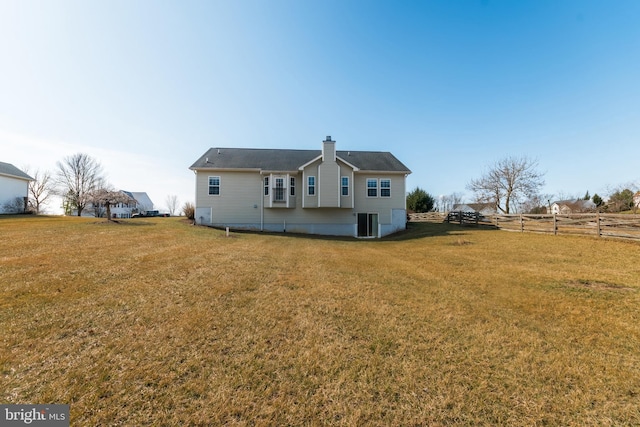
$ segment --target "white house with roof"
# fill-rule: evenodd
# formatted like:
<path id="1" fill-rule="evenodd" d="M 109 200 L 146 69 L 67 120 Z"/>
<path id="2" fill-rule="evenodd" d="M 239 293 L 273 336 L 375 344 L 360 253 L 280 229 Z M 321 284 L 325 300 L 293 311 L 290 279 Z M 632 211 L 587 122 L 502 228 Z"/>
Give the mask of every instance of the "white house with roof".
<path id="1" fill-rule="evenodd" d="M 33 178 L 13 165 L 9 163 L 0 162 L 0 213 L 15 213 L 24 212 L 29 191 L 28 189 L 29 183 Z M 22 206 L 20 203 L 22 200 Z"/>
<path id="2" fill-rule="evenodd" d="M 134 213 L 144 213 L 153 210 L 154 205 L 146 192 L 133 192 L 122 190 L 120 191 L 127 195 L 132 201 L 128 203 L 119 203 L 110 207 L 111 213 L 115 218 L 131 218 Z"/>
<path id="3" fill-rule="evenodd" d="M 389 152 L 357 151 L 336 151 L 336 142 L 328 135 L 320 150 L 221 148 L 210 148 L 190 168 L 196 175 L 195 220 L 199 224 L 238 229 L 363 237 L 380 237 L 406 229 L 406 177 L 411 171 Z"/>
<path id="4" fill-rule="evenodd" d="M 120 203 L 110 206 L 111 214 L 113 218 L 131 218 L 133 214 L 140 213 L 145 213 L 148 211 L 153 210 L 153 203 L 146 192 L 133 192 L 122 190 L 118 190 L 130 198 L 130 202 L 124 203 Z M 89 217 L 104 217 L 106 214 L 106 207 L 101 205 L 95 205 L 90 202 L 82 212 L 82 216 Z M 74 208 L 69 215 L 76 216 L 78 211 Z"/>
<path id="5" fill-rule="evenodd" d="M 593 212 L 597 209 L 595 203 L 590 200 L 574 199 L 570 200 L 565 200 L 553 202 L 549 208 L 547 208 L 547 214 L 560 214 L 585 213 Z"/>

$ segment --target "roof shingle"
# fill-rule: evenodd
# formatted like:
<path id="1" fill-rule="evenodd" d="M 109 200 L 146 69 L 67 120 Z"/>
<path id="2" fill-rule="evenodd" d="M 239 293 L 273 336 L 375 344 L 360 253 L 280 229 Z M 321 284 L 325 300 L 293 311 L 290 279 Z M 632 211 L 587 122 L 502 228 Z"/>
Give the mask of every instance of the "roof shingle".
<path id="1" fill-rule="evenodd" d="M 275 171 L 294 171 L 303 165 L 321 156 L 321 150 L 270 149 L 224 148 L 215 147 L 210 149 L 193 164 L 189 169 L 251 169 Z M 368 171 L 400 172 L 407 173 L 411 172 L 405 165 L 389 152 L 357 151 L 341 151 L 337 150 L 336 155 L 361 170 Z"/>
<path id="2" fill-rule="evenodd" d="M 33 178 L 13 165 L 9 163 L 0 162 L 0 175 L 7 175 L 26 180 L 31 180 L 32 182 Z"/>

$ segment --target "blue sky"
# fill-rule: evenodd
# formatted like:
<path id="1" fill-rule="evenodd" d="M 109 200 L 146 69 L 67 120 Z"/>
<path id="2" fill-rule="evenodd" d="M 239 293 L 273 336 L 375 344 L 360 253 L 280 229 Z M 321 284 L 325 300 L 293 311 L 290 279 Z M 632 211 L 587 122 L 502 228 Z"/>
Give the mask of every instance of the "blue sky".
<path id="1" fill-rule="evenodd" d="M 390 151 L 413 171 L 407 181 L 408 191 L 419 186 L 433 195 L 464 193 L 466 201 L 473 201 L 466 184 L 504 156 L 528 156 L 537 160 L 547 182 L 542 192 L 559 196 L 605 193 L 615 186 L 640 183 L 640 5 L 639 1 L 383 1 L 280 0 L 266 1 L 58 1 L 0 0 L 0 161 L 53 171 L 57 160 L 82 151 L 101 161 L 112 185 L 123 189 L 148 192 L 157 207 L 163 208 L 167 194 L 176 194 L 182 202 L 194 200 L 194 178 L 188 167 L 211 146 L 319 149 L 325 136 L 331 135 L 340 149 Z"/>

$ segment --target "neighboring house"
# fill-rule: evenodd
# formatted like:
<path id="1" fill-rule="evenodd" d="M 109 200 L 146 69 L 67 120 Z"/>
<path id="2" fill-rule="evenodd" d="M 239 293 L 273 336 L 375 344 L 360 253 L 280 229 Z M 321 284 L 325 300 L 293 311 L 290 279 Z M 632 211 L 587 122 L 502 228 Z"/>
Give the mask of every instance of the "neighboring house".
<path id="1" fill-rule="evenodd" d="M 33 178 L 13 165 L 9 163 L 0 162 L 0 213 L 20 213 L 25 212 L 28 198 L 28 191 L 29 182 L 34 180 Z"/>
<path id="2" fill-rule="evenodd" d="M 597 209 L 595 203 L 590 200 L 574 199 L 576 200 L 570 200 L 558 201 L 551 203 L 551 209 L 547 208 L 547 214 L 563 214 L 582 213 L 586 213 L 593 212 Z"/>
<path id="3" fill-rule="evenodd" d="M 353 151 L 336 151 L 336 144 L 329 135 L 319 150 L 216 148 L 211 148 L 190 167 L 196 174 L 195 220 L 200 224 L 241 229 L 364 237 L 379 237 L 406 229 L 406 177 L 411 171 L 389 152 Z"/>
<path id="4" fill-rule="evenodd" d="M 110 207 L 112 216 L 116 218 L 130 218 L 134 214 L 139 213 L 143 214 L 154 209 L 154 205 L 146 192 L 132 192 L 121 190 L 121 192 L 125 194 L 133 200 L 129 203 L 120 203 Z"/>
<path id="5" fill-rule="evenodd" d="M 636 209 L 640 208 L 640 191 L 639 191 L 635 193 L 633 197 L 633 202 L 635 209 Z"/>
<path id="6" fill-rule="evenodd" d="M 131 218 L 133 214 L 140 213 L 144 213 L 147 211 L 153 210 L 153 204 L 146 192 L 131 192 L 123 190 L 119 190 L 133 200 L 128 203 L 120 203 L 110 206 L 111 214 L 113 218 Z M 91 203 L 90 202 L 82 212 L 82 216 L 93 217 L 104 217 L 106 214 L 106 207 L 102 206 L 96 206 Z M 77 215 L 77 209 L 73 209 L 71 212 L 71 216 Z"/>
<path id="7" fill-rule="evenodd" d="M 495 203 L 470 203 L 466 204 L 454 204 L 452 211 L 459 212 L 476 212 L 482 215 L 492 215 L 496 214 Z"/>

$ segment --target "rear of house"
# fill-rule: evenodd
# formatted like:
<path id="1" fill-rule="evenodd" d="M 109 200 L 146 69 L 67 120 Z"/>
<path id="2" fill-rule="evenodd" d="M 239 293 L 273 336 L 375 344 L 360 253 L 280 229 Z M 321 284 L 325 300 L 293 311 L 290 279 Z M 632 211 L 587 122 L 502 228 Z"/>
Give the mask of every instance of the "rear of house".
<path id="1" fill-rule="evenodd" d="M 320 150 L 244 149 L 234 148 L 211 148 L 189 168 L 196 174 L 196 223 L 237 229 L 364 237 L 379 237 L 406 229 L 406 177 L 411 171 L 389 152 L 349 151 L 336 151 L 336 142 L 327 137 Z"/>

